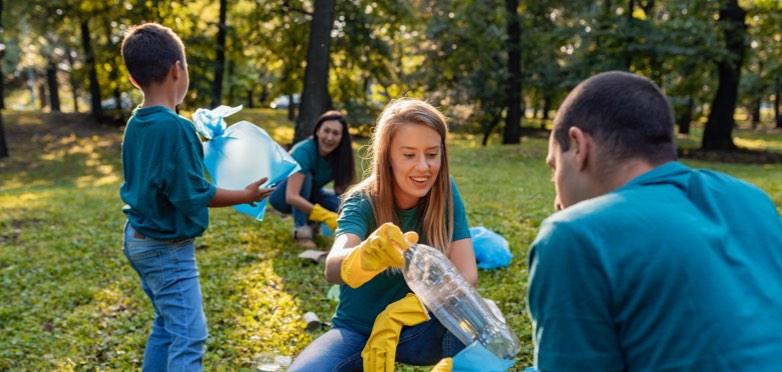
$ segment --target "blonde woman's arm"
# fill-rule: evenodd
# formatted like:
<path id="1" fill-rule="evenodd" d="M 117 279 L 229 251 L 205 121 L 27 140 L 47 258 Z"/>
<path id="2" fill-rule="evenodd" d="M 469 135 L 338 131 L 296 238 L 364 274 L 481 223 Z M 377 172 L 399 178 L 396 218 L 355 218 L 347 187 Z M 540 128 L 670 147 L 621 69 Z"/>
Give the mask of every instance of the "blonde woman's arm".
<path id="1" fill-rule="evenodd" d="M 344 259 L 353 251 L 354 247 L 361 243 L 361 239 L 356 235 L 348 233 L 337 236 L 327 257 L 325 263 L 325 275 L 327 282 L 334 284 L 345 284 L 341 277 L 341 266 Z"/>
<path id="2" fill-rule="evenodd" d="M 451 242 L 449 250 L 449 258 L 468 283 L 469 283 L 474 287 L 477 285 L 478 275 L 472 240 L 470 238 L 466 238 Z"/>

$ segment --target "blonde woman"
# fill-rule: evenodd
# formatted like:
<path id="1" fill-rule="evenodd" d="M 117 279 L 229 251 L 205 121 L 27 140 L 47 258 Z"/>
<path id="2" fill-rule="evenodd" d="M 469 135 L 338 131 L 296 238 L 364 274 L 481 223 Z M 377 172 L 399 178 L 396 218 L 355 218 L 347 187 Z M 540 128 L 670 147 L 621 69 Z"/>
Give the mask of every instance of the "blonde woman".
<path id="1" fill-rule="evenodd" d="M 371 145 L 373 161 L 369 177 L 348 191 L 342 205 L 334 244 L 327 258 L 325 276 L 329 282 L 341 284 L 340 302 L 333 318 L 333 328 L 318 338 L 299 355 L 291 367 L 290 371 L 353 371 L 362 369 L 361 353 L 366 343 L 376 317 L 386 306 L 403 298 L 410 291 L 398 269 L 403 265 L 402 251 L 420 236 L 420 241 L 443 251 L 472 286 L 477 282 L 477 270 L 464 207 L 455 184 L 449 173 L 446 145 L 447 128 L 446 119 L 437 109 L 420 100 L 402 99 L 388 104 L 378 121 Z M 411 327 L 403 328 L 396 351 L 396 361 L 414 365 L 429 365 L 437 363 L 441 358 L 453 356 L 465 347 L 433 317 L 430 321 Z"/>

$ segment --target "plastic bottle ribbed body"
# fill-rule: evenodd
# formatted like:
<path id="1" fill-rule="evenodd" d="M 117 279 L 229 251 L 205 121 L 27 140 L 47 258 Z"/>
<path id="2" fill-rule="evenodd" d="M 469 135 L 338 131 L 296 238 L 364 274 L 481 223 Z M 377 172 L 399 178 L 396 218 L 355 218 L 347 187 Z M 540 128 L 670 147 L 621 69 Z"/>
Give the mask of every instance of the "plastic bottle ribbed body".
<path id="1" fill-rule="evenodd" d="M 519 342 L 508 326 L 493 313 L 485 301 L 470 284 L 468 284 L 451 262 L 439 251 L 429 246 L 418 244 L 405 251 L 405 264 L 403 275 L 408 285 L 424 304 L 447 329 L 467 346 L 477 340 L 487 349 L 499 357 L 505 359 L 511 359 L 519 352 Z"/>

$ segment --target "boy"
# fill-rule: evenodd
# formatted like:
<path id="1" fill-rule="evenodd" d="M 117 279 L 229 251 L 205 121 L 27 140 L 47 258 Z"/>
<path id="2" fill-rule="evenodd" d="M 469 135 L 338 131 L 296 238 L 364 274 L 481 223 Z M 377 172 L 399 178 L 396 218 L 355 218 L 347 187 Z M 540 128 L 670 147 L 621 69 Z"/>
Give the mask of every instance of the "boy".
<path id="1" fill-rule="evenodd" d="M 126 126 L 122 147 L 124 182 L 119 193 L 126 204 L 123 210 L 128 219 L 125 229 L 124 252 L 132 267 L 140 276 L 142 287 L 153 304 L 155 316 L 153 326 L 145 350 L 143 370 L 201 370 L 207 331 L 194 252 L 194 238 L 201 235 L 208 226 L 208 207 L 219 207 L 259 201 L 273 190 L 259 187 L 267 180 L 262 179 L 249 185 L 243 190 L 223 190 L 209 184 L 204 177 L 203 149 L 191 122 L 175 113 L 175 106 L 182 102 L 188 88 L 189 81 L 183 43 L 171 29 L 150 22 L 130 29 L 122 43 L 122 55 L 132 83 L 143 92 L 144 102 L 133 113 Z"/>

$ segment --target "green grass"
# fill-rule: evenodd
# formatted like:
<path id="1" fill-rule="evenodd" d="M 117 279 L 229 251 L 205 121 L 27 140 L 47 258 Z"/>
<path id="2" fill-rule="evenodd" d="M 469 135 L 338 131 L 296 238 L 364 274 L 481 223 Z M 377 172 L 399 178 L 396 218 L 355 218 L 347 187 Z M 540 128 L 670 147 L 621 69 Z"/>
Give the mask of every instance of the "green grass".
<path id="1" fill-rule="evenodd" d="M 85 116 L 7 113 L 3 116 L 13 156 L 0 162 L 0 370 L 131 369 L 140 363 L 152 316 L 151 307 L 121 251 L 121 233 L 124 220 L 117 191 L 121 180 L 120 129 L 82 125 Z M 323 320 L 329 319 L 336 306 L 325 297 L 329 286 L 324 280 L 321 267 L 300 261 L 290 238 L 291 220 L 270 215 L 261 224 L 227 209 L 212 210 L 210 229 L 197 242 L 197 255 L 210 334 L 205 362 L 207 370 L 253 370 L 255 358 L 264 351 L 294 356 L 319 334 L 307 333 L 300 315 L 312 310 Z M 531 364 L 532 348 L 525 298 L 527 277 L 526 253 L 540 223 L 552 210 L 553 189 L 543 160 L 546 152 L 546 138 L 525 138 L 520 146 L 479 146 L 480 138 L 458 134 L 449 145 L 451 167 L 465 202 L 471 227 L 483 225 L 504 235 L 510 242 L 515 259 L 509 269 L 480 272 L 479 292 L 497 301 L 523 345 L 516 367 Z M 778 207 L 782 204 L 782 165 L 742 165 L 687 162 L 725 171 L 757 184 L 771 194 Z M 228 120 L 248 119 L 262 126 L 281 142 L 291 141 L 293 131 L 283 112 L 246 110 Z M 781 135 L 752 137 L 772 150 L 782 148 Z M 318 244 L 327 248 L 329 242 L 321 239 Z"/>

